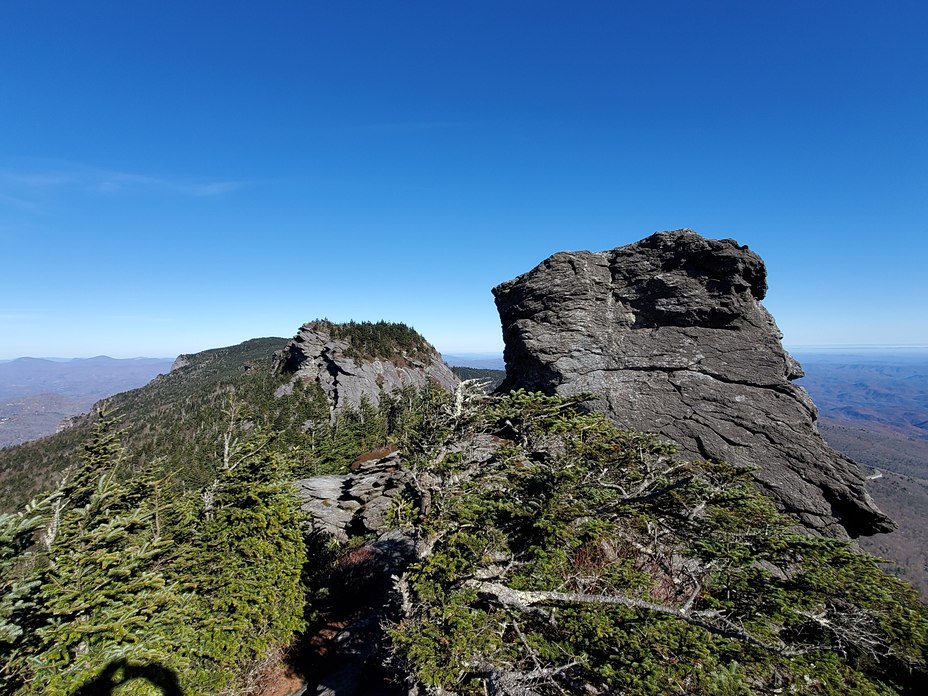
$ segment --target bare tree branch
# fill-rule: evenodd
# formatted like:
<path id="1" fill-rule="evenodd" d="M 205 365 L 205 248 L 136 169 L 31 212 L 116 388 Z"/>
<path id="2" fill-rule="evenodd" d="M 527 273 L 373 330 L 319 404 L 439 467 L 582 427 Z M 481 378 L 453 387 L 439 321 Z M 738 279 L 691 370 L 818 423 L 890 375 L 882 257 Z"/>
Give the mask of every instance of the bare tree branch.
<path id="1" fill-rule="evenodd" d="M 542 606 L 551 605 L 591 604 L 623 606 L 675 617 L 723 637 L 750 643 L 767 650 L 789 656 L 793 656 L 821 650 L 830 650 L 832 646 L 813 646 L 791 647 L 781 642 L 770 643 L 750 634 L 715 610 L 694 610 L 690 608 L 658 603 L 618 594 L 605 595 L 564 592 L 516 590 L 500 583 L 484 582 L 472 579 L 467 581 L 467 585 L 475 589 L 481 594 L 505 606 L 525 611 L 535 611 Z"/>

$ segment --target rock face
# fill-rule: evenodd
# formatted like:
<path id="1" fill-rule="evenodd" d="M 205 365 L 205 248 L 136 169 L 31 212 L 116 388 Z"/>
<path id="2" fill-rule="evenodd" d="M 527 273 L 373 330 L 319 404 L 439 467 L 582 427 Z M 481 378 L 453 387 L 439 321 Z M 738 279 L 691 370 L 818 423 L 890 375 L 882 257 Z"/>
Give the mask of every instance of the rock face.
<path id="1" fill-rule="evenodd" d="M 507 377 L 502 389 L 523 388 L 567 395 L 593 391 L 600 398 L 592 404 L 624 427 L 659 433 L 680 445 L 686 455 L 754 467 L 757 484 L 785 511 L 819 533 L 844 537 L 890 531 L 894 525 L 872 503 L 858 465 L 826 445 L 816 429 L 817 411 L 806 391 L 790 382 L 803 375 L 800 365 L 780 346 L 781 332 L 760 302 L 766 294 L 766 270 L 760 257 L 732 240 L 708 240 L 688 229 L 655 234 L 637 243 L 604 252 L 559 252 L 529 272 L 493 289 L 503 328 Z"/>
<path id="2" fill-rule="evenodd" d="M 385 457 L 374 459 L 356 466 L 351 474 L 319 476 L 297 481 L 297 494 L 302 502 L 302 508 L 310 514 L 310 525 L 313 530 L 330 534 L 339 541 L 346 541 L 352 535 L 360 535 L 385 531 L 391 507 L 401 504 L 404 500 L 412 500 L 416 497 L 410 473 L 401 468 L 400 454 L 395 452 Z"/>
<path id="3" fill-rule="evenodd" d="M 409 511 L 404 505 L 412 505 L 426 515 L 431 508 L 431 488 L 438 485 L 433 474 L 421 471 L 414 475 L 402 453 L 389 446 L 363 454 L 352 464 L 350 473 L 341 475 L 325 475 L 303 479 L 296 482 L 297 495 L 302 504 L 302 509 L 309 513 L 309 526 L 312 531 L 325 533 L 342 542 L 353 536 L 385 533 L 391 524 L 402 524 Z M 465 440 L 450 444 L 441 450 L 440 458 L 450 454 L 458 454 L 478 469 L 486 465 L 496 454 L 499 444 L 492 436 L 476 435 Z"/>
<path id="4" fill-rule="evenodd" d="M 451 391 L 460 381 L 443 362 L 439 353 L 429 345 L 426 351 L 414 354 L 402 352 L 388 358 L 384 357 L 357 358 L 351 356 L 351 343 L 347 340 L 334 337 L 321 321 L 303 325 L 296 336 L 290 341 L 284 350 L 274 354 L 274 372 L 293 373 L 294 379 L 319 384 L 333 413 L 339 408 L 359 406 L 364 395 L 374 407 L 379 403 L 381 393 L 387 393 L 405 387 L 423 388 L 430 383 Z M 291 382 L 280 391 L 293 388 Z"/>

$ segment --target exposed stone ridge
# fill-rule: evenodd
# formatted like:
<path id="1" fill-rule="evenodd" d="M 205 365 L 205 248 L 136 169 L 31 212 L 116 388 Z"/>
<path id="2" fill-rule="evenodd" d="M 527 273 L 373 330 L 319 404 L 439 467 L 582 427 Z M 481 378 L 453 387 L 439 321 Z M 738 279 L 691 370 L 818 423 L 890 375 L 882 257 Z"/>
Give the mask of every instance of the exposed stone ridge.
<path id="1" fill-rule="evenodd" d="M 338 409 L 349 406 L 355 408 L 359 406 L 364 395 L 374 407 L 379 403 L 380 395 L 405 387 L 419 388 L 432 384 L 448 390 L 453 389 L 460 381 L 443 362 L 437 351 L 430 346 L 427 359 L 404 352 L 390 358 L 357 359 L 349 355 L 350 345 L 347 340 L 335 338 L 317 322 L 305 324 L 283 350 L 274 354 L 274 370 L 278 373 L 294 373 L 294 380 L 303 380 L 320 386 L 333 412 Z M 292 382 L 278 390 L 282 393 L 292 388 Z"/>
<path id="2" fill-rule="evenodd" d="M 350 473 L 339 475 L 322 475 L 296 481 L 297 496 L 308 515 L 308 524 L 311 531 L 329 534 L 342 543 L 353 536 L 387 533 L 391 507 L 411 503 L 423 514 L 428 514 L 431 508 L 432 491 L 438 484 L 433 474 L 426 472 L 413 473 L 403 453 L 388 446 L 362 455 L 350 466 Z M 499 445 L 498 439 L 486 434 L 477 434 L 448 445 L 434 458 L 437 463 L 447 454 L 457 453 L 478 469 L 494 457 Z M 395 524 L 402 523 L 402 513 L 397 519 L 391 521 Z M 403 513 L 399 507 L 394 512 Z"/>
<path id="3" fill-rule="evenodd" d="M 826 444 L 816 429 L 817 410 L 806 392 L 791 381 L 803 375 L 800 365 L 782 348 L 776 323 L 760 302 L 766 294 L 766 270 L 759 256 L 731 239 L 709 240 L 688 229 L 657 233 L 637 243 L 603 252 L 560 252 L 526 273 L 493 289 L 503 328 L 507 377 L 502 389 L 523 388 L 567 395 L 593 391 L 599 398 L 593 405 L 624 427 L 658 433 L 679 444 L 687 455 L 757 468 L 755 479 L 782 509 L 823 534 L 857 536 L 892 530 L 893 524 L 872 503 L 858 465 Z"/>

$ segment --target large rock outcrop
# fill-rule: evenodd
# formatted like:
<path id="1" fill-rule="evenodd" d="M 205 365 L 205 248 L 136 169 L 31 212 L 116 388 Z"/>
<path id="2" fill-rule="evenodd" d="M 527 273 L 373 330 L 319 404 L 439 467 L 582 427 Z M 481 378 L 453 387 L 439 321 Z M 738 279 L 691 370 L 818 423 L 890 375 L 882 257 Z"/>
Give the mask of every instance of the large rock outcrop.
<path id="1" fill-rule="evenodd" d="M 281 388 L 281 392 L 289 390 L 295 380 L 317 384 L 322 390 L 333 414 L 339 409 L 346 407 L 357 408 L 365 397 L 372 406 L 378 405 L 381 394 L 407 387 L 421 388 L 432 384 L 451 391 L 460 382 L 434 348 L 406 326 L 381 324 L 380 327 L 400 327 L 405 335 L 412 336 L 416 342 L 414 348 L 392 347 L 386 354 L 362 355 L 349 337 L 339 337 L 339 329 L 344 325 L 334 325 L 324 321 L 305 323 L 285 348 L 274 355 L 274 371 L 278 373 L 293 373 L 293 380 Z"/>
<path id="2" fill-rule="evenodd" d="M 755 480 L 780 508 L 825 535 L 854 536 L 890 531 L 894 525 L 871 502 L 859 466 L 824 443 L 816 428 L 817 411 L 806 391 L 790 382 L 803 375 L 800 365 L 780 346 L 781 332 L 760 302 L 766 294 L 766 270 L 759 256 L 732 240 L 708 240 L 690 230 L 657 233 L 635 244 L 603 252 L 563 252 L 554 255 L 529 272 L 493 289 L 503 328 L 507 377 L 502 389 L 523 388 L 567 395 L 593 391 L 600 398 L 592 404 L 624 427 L 659 433 L 680 445 L 688 457 L 722 460 L 756 468 Z"/>

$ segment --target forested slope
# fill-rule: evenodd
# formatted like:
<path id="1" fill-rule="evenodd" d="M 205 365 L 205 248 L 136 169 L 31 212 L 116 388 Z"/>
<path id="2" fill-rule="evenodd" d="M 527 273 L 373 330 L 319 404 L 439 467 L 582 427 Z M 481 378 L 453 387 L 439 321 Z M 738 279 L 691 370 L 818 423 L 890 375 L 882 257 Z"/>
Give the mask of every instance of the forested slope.
<path id="1" fill-rule="evenodd" d="M 351 428 L 356 427 L 356 412 L 342 415 L 343 427 L 331 427 L 329 410 L 322 395 L 308 385 L 298 385 L 293 393 L 273 394 L 288 377 L 273 374 L 273 354 L 286 346 L 286 338 L 253 339 L 238 345 L 179 357 L 174 369 L 144 387 L 116 395 L 107 401 L 107 408 L 121 419 L 127 463 L 126 473 L 152 469 L 195 487 L 210 480 L 221 451 L 222 436 L 229 423 L 228 408 L 232 401 L 247 405 L 249 422 L 278 433 L 272 448 L 280 452 L 298 448 L 297 459 L 313 473 L 349 462 L 358 453 Z M 11 510 L 58 481 L 65 470 L 77 464 L 80 443 L 87 440 L 97 416 L 92 412 L 61 433 L 16 447 L 0 450 L 0 510 Z"/>
<path id="2" fill-rule="evenodd" d="M 915 694 L 925 676 L 928 614 L 911 587 L 884 574 L 876 561 L 841 541 L 799 533 L 751 483 L 750 472 L 719 463 L 680 461 L 671 446 L 647 435 L 618 430 L 602 416 L 579 409 L 579 400 L 524 393 L 492 398 L 464 383 L 456 395 L 433 391 L 412 396 L 416 416 L 378 442 L 400 448 L 389 460 L 415 482 L 413 494 L 397 499 L 381 531 L 337 544 L 304 534 L 292 481 L 294 462 L 271 447 L 274 434 L 233 407 L 211 481 L 196 489 L 146 472 L 124 480 L 117 475 L 125 460 L 115 423 L 104 414 L 97 418 L 77 469 L 62 488 L 25 512 L 0 518 L 3 589 L 0 622 L 6 693 L 67 693 L 135 675 L 159 673 L 187 694 L 242 693 L 259 688 L 300 635 L 315 635 L 330 592 L 364 603 L 362 575 L 332 573 L 338 565 L 376 556 L 364 550 L 383 532 L 398 533 L 416 548 L 416 559 L 393 580 L 386 639 L 370 657 L 381 671 L 380 693 L 405 693 L 411 682 L 427 693 L 735 694 L 740 693 Z M 298 649 L 290 653 L 289 665 L 312 685 L 314 676 Z M 147 693 L 144 679 L 135 679 L 124 693 Z M 368 629 L 361 624 L 343 627 L 353 635 Z"/>

